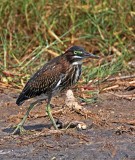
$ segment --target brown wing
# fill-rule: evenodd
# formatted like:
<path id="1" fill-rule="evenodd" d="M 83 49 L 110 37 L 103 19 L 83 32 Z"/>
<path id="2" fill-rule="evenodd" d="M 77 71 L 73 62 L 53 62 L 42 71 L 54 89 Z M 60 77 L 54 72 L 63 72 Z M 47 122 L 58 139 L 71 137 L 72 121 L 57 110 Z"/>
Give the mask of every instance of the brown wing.
<path id="1" fill-rule="evenodd" d="M 19 106 L 20 105 L 26 100 L 33 97 L 41 95 L 43 93 L 51 92 L 57 85 L 60 80 L 62 73 L 62 69 L 63 69 L 61 64 L 60 63 L 50 62 L 52 63 L 47 63 L 44 67 L 37 71 L 30 79 L 27 83 L 17 100 L 16 102 Z"/>

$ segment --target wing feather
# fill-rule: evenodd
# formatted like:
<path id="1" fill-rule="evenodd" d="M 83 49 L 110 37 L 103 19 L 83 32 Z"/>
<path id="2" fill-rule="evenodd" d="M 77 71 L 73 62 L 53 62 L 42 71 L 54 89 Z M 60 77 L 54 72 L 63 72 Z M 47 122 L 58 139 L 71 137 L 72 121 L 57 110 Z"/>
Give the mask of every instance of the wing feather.
<path id="1" fill-rule="evenodd" d="M 59 63 L 53 62 L 55 63 L 48 63 L 35 73 L 26 84 L 23 90 L 19 96 L 16 102 L 16 104 L 20 105 L 26 100 L 30 98 L 41 95 L 42 93 L 46 94 L 52 91 L 57 85 L 60 80 L 63 68 L 61 64 Z"/>

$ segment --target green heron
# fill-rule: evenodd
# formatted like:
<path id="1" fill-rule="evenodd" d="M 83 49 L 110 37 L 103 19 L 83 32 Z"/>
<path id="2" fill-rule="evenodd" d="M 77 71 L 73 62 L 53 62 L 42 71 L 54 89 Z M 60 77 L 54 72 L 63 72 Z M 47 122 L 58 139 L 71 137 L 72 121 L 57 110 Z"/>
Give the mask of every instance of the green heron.
<path id="1" fill-rule="evenodd" d="M 24 129 L 23 126 L 32 108 L 38 104 L 40 102 L 44 100 L 47 100 L 46 111 L 55 129 L 59 129 L 58 128 L 53 117 L 51 113 L 50 104 L 51 98 L 57 94 L 57 93 L 62 91 L 68 87 L 73 85 L 79 80 L 81 73 L 82 63 L 84 59 L 89 58 L 99 58 L 99 57 L 87 52 L 82 48 L 78 46 L 74 46 L 70 48 L 65 52 L 65 53 L 51 60 L 35 73 L 26 84 L 24 88 L 20 94 L 16 102 L 17 105 L 19 106 L 23 104 L 25 100 L 36 97 L 39 99 L 34 102 L 35 103 L 31 103 L 27 111 L 22 120 L 16 127 L 13 133 L 14 135 L 18 132 L 22 133 Z"/>

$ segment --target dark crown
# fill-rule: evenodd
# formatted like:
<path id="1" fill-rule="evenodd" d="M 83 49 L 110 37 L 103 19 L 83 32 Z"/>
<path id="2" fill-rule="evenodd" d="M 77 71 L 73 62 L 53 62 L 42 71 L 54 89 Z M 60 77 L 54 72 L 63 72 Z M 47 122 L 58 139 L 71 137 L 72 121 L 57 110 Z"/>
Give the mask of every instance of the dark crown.
<path id="1" fill-rule="evenodd" d="M 69 52 L 80 51 L 85 52 L 84 48 L 83 48 L 79 46 L 73 46 L 66 51 L 67 52 L 68 51 Z"/>

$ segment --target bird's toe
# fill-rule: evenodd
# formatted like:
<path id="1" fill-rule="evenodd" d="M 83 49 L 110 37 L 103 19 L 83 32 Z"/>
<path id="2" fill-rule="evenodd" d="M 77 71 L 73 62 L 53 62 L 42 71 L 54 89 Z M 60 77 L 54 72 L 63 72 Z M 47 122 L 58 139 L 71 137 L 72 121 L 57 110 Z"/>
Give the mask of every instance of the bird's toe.
<path id="1" fill-rule="evenodd" d="M 13 128 L 15 128 L 12 134 L 14 135 L 17 134 L 24 134 L 26 131 L 23 126 L 18 124 L 18 125 Z"/>

